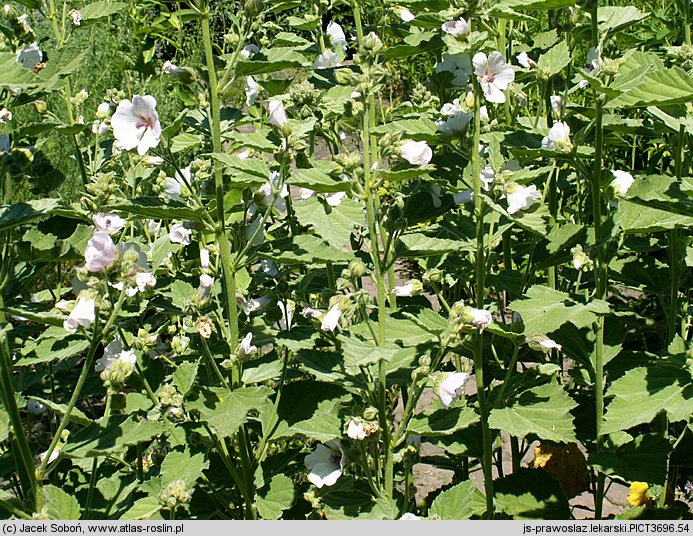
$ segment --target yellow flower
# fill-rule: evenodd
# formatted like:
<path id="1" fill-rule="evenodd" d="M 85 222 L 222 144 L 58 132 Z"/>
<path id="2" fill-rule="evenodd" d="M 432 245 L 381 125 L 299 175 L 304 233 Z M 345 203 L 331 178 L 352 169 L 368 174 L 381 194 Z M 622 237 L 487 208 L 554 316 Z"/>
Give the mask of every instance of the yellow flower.
<path id="1" fill-rule="evenodd" d="M 535 448 L 535 457 L 530 467 L 545 470 L 557 480 L 568 499 L 572 498 L 589 489 L 590 477 L 586 464 L 585 458 L 575 443 L 570 443 L 566 445 L 559 445 L 548 443 L 543 443 Z"/>
<path id="2" fill-rule="evenodd" d="M 627 501 L 631 506 L 636 507 L 641 506 L 645 504 L 649 501 L 649 497 L 647 496 L 647 492 L 649 488 L 648 484 L 644 482 L 636 482 L 631 483 L 630 489 L 630 493 L 627 497 Z"/>

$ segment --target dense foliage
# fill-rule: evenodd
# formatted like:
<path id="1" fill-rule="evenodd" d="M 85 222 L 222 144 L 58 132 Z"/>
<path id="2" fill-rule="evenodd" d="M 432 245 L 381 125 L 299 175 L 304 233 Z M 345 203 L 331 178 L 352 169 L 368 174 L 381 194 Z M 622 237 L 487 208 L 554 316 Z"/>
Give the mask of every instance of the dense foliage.
<path id="1" fill-rule="evenodd" d="M 651 5 L 604 5 L 598 0 L 334 0 L 221 2 L 17 0 L 0 10 L 0 507 L 3 517 L 51 519 L 435 519 L 690 518 L 693 387 L 692 315 L 693 219 L 693 53 L 688 0 Z M 427 488 L 416 474 L 422 462 L 453 475 Z M 629 488 L 626 507 L 606 513 L 605 496 L 619 485 Z"/>

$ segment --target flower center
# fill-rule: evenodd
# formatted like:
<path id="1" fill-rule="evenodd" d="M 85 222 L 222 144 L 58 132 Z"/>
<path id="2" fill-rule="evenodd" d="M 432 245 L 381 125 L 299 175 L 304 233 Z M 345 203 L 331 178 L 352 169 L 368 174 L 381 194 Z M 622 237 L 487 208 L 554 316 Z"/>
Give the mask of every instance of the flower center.
<path id="1" fill-rule="evenodd" d="M 340 465 L 341 459 L 341 455 L 339 454 L 332 454 L 330 457 L 330 462 L 335 465 Z"/>
<path id="2" fill-rule="evenodd" d="M 139 121 L 136 123 L 136 127 L 139 128 L 143 127 L 148 128 L 152 128 L 153 126 L 153 121 L 151 118 L 147 117 L 139 117 Z"/>

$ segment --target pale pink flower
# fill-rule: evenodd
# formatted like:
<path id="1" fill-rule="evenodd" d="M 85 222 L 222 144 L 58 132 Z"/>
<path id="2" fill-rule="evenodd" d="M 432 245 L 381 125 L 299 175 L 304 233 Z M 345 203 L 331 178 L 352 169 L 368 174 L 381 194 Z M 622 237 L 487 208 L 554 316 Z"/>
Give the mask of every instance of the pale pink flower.
<path id="1" fill-rule="evenodd" d="M 514 81 L 515 75 L 513 68 L 505 62 L 505 59 L 500 52 L 494 51 L 487 57 L 485 53 L 479 52 L 473 56 L 473 63 L 478 80 L 487 101 L 495 103 L 504 103 L 506 99 L 504 92 L 508 87 L 510 83 Z"/>
<path id="2" fill-rule="evenodd" d="M 156 110 L 156 99 L 148 95 L 144 96 L 134 95 L 132 102 L 126 98 L 120 102 L 111 120 L 115 138 L 124 150 L 137 149 L 138 154 L 143 155 L 151 148 L 158 146 L 161 136 L 161 128 L 158 114 Z"/>
<path id="3" fill-rule="evenodd" d="M 104 270 L 111 266 L 115 261 L 117 254 L 117 249 L 110 236 L 107 232 L 96 231 L 88 243 L 85 252 L 85 265 L 88 271 L 93 272 L 99 272 Z"/>

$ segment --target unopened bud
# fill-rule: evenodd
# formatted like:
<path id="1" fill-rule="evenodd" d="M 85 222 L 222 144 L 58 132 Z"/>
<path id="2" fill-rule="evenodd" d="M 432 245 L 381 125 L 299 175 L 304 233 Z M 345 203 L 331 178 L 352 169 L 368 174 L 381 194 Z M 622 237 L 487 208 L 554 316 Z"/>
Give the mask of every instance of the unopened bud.
<path id="1" fill-rule="evenodd" d="M 47 105 L 45 101 L 41 100 L 37 100 L 33 102 L 34 109 L 35 107 L 36 112 L 42 115 L 46 113 L 47 111 Z"/>

